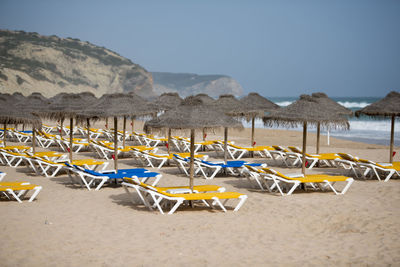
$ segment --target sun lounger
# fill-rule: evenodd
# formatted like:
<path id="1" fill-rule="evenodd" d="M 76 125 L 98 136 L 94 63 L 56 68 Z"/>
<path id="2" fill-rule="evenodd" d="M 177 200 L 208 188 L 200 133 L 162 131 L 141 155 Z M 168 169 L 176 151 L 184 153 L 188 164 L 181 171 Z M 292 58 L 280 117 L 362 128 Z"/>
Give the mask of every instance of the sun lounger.
<path id="1" fill-rule="evenodd" d="M 69 176 L 72 181 L 77 182 L 72 175 L 73 173 L 77 177 L 79 177 L 78 181 L 82 186 L 84 185 L 89 190 L 91 190 L 91 186 L 95 186 L 97 181 L 98 183 L 95 189 L 96 191 L 100 189 L 107 181 L 115 181 L 118 179 L 122 180 L 125 177 L 136 177 L 144 182 L 151 178 L 154 178 L 154 181 L 152 185 L 156 185 L 158 183 L 162 176 L 160 173 L 152 172 L 142 168 L 132 169 L 128 169 L 120 170 L 117 172 L 97 172 L 90 170 L 74 165 L 71 166 L 73 167 L 69 169 Z"/>
<path id="2" fill-rule="evenodd" d="M 15 198 L 14 199 L 16 200 L 20 203 L 22 203 L 22 199 L 28 192 L 32 190 L 33 192 L 32 196 L 29 198 L 28 202 L 32 202 L 36 197 L 39 193 L 42 188 L 41 186 L 30 184 L 27 182 L 0 182 L 0 192 L 9 199 Z"/>
<path id="3" fill-rule="evenodd" d="M 37 172 L 39 175 L 43 175 L 47 177 L 54 177 L 62 170 L 66 170 L 66 166 L 64 163 L 47 160 L 45 158 L 35 157 L 34 160 L 34 164 L 35 162 L 37 166 L 36 168 Z"/>
<path id="4" fill-rule="evenodd" d="M 242 174 L 245 165 L 248 165 L 256 167 L 266 167 L 266 164 L 256 163 L 251 163 L 244 161 L 227 161 L 226 164 L 223 162 L 214 162 L 202 160 L 196 160 L 194 161 L 196 168 L 195 173 L 196 175 L 200 173 L 207 179 L 213 179 L 219 172 L 224 171 L 234 176 Z"/>
<path id="5" fill-rule="evenodd" d="M 300 174 L 288 176 L 269 168 L 262 168 L 262 170 L 274 180 L 277 187 L 281 195 L 285 195 L 282 189 L 282 184 L 288 185 L 288 189 L 286 195 L 291 195 L 296 188 L 301 184 L 308 185 L 315 189 L 319 187 L 319 188 L 323 190 L 330 189 L 336 194 L 345 194 L 355 179 L 343 176 L 334 176 L 318 174 L 314 175 L 305 175 Z M 340 192 L 336 190 L 333 186 L 336 182 L 347 182 L 344 188 Z"/>
<path id="6" fill-rule="evenodd" d="M 260 169 L 253 167 L 254 166 L 245 165 L 245 168 L 243 172 L 244 175 L 250 183 L 264 191 L 266 190 L 272 193 L 274 189 L 277 189 L 277 183 L 279 183 L 279 181 L 277 181 L 272 178 L 266 174 L 266 172 Z"/>
<path id="7" fill-rule="evenodd" d="M 395 174 L 397 174 L 397 176 L 400 176 L 399 171 L 400 173 L 400 162 L 386 163 L 377 163 L 370 160 L 362 159 L 358 159 L 358 160 L 357 164 L 360 169 L 366 169 L 362 173 L 363 177 L 366 177 L 370 172 L 370 177 L 376 176 L 376 177 L 379 181 L 383 180 L 386 182 Z"/>
<path id="8" fill-rule="evenodd" d="M 357 157 L 355 157 L 350 154 L 344 153 L 338 153 L 336 154 L 340 157 L 337 159 L 335 159 L 337 166 L 341 167 L 346 170 L 348 170 L 350 174 L 353 173 L 357 179 L 359 176 L 358 172 L 361 172 L 361 176 L 363 176 L 362 171 L 359 166 L 358 164 L 359 162 L 359 158 Z"/>
<path id="9" fill-rule="evenodd" d="M 197 186 L 193 186 L 193 192 L 191 191 L 189 186 L 181 186 L 163 187 L 159 187 L 153 186 L 157 191 L 171 193 L 185 193 L 189 192 L 193 193 L 220 192 L 225 192 L 225 188 L 220 186 L 214 185 L 201 185 Z M 125 190 L 128 194 L 132 196 L 131 200 L 133 204 L 137 204 L 132 194 L 128 189 L 129 188 L 134 188 L 136 191 L 143 204 L 147 206 L 148 202 L 148 201 L 141 191 L 136 188 L 138 184 L 140 181 L 135 177 L 131 178 L 124 178 L 123 181 L 122 185 L 124 186 Z M 155 207 L 154 204 L 153 207 Z"/>
<path id="10" fill-rule="evenodd" d="M 231 158 L 237 160 L 242 158 L 243 156 L 248 155 L 248 157 L 251 153 L 261 156 L 259 157 L 272 158 L 272 157 L 269 152 L 269 150 L 274 150 L 272 147 L 268 146 L 264 146 L 244 147 L 238 146 L 234 144 L 228 144 L 227 146 L 228 152 Z"/>
<path id="11" fill-rule="evenodd" d="M 127 186 L 133 187 L 143 196 L 140 191 L 148 195 L 153 200 L 151 201 L 155 204 L 151 205 L 144 197 L 142 199 L 147 207 L 152 210 L 155 205 L 162 215 L 164 212 L 163 207 L 169 206 L 164 204 L 172 204 L 172 208 L 169 210 L 168 214 L 173 214 L 179 206 L 186 202 L 191 201 L 199 201 L 209 206 L 213 207 L 217 204 L 225 213 L 226 211 L 224 204 L 230 199 L 236 199 L 240 201 L 233 210 L 237 212 L 246 200 L 248 196 L 235 192 L 224 192 L 202 193 L 182 193 L 174 194 L 159 190 L 155 187 L 150 186 L 132 179 L 132 183 L 123 182 L 124 187 L 127 191 Z"/>
<path id="12" fill-rule="evenodd" d="M 335 160 L 339 158 L 341 158 L 335 153 L 310 154 L 306 153 L 305 156 L 307 164 L 306 163 L 306 168 L 311 169 L 318 163 L 322 163 L 327 166 L 330 167 L 334 167 L 335 165 Z M 292 152 L 293 153 L 287 152 L 287 157 L 292 158 L 294 159 L 293 166 L 294 166 L 298 164 L 302 165 L 302 150 L 299 148 L 295 146 L 289 146 L 289 148 Z"/>

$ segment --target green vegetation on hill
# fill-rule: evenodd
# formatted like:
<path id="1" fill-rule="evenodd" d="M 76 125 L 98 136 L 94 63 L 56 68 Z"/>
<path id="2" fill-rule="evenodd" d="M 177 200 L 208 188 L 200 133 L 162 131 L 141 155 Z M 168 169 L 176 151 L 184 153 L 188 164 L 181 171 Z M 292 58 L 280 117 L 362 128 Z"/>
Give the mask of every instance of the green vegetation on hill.
<path id="1" fill-rule="evenodd" d="M 160 84 L 164 85 L 178 89 L 189 87 L 202 82 L 207 82 L 229 76 L 221 75 L 200 75 L 188 73 L 178 73 L 158 72 L 152 72 L 154 84 Z"/>

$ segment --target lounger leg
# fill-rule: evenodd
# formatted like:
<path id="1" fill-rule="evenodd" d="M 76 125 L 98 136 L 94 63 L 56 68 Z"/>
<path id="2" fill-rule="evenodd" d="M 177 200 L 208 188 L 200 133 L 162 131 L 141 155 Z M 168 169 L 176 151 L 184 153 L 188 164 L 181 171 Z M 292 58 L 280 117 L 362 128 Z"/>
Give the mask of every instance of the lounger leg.
<path id="1" fill-rule="evenodd" d="M 396 171 L 395 170 L 391 170 L 387 176 L 384 181 L 385 182 L 389 181 L 389 180 L 393 175 Z"/>
<path id="2" fill-rule="evenodd" d="M 176 210 L 183 202 L 183 200 L 177 200 L 176 204 L 174 205 L 168 213 L 169 214 L 173 214 Z M 162 214 L 164 214 L 163 212 Z"/>
<path id="3" fill-rule="evenodd" d="M 108 179 L 109 181 L 109 178 L 107 177 L 103 178 L 102 178 L 101 182 L 99 184 L 96 188 L 95 191 L 98 191 L 104 184 Z"/>
<path id="4" fill-rule="evenodd" d="M 213 179 L 216 175 L 221 169 L 221 167 L 217 167 L 215 171 L 214 171 L 210 177 L 205 176 L 206 179 Z"/>
<path id="5" fill-rule="evenodd" d="M 93 178 L 89 184 L 88 183 L 87 181 L 83 175 L 84 174 L 79 173 L 79 175 L 81 179 L 81 180 L 90 192 L 90 189 L 91 191 L 90 185 L 93 181 L 94 180 Z"/>
<path id="6" fill-rule="evenodd" d="M 238 211 L 242 206 L 244 204 L 248 197 L 247 195 L 243 195 L 239 196 L 240 201 L 239 202 L 236 207 L 235 206 L 234 212 Z"/>
<path id="7" fill-rule="evenodd" d="M 37 186 L 34 188 L 34 192 L 31 197 L 28 201 L 28 202 L 32 202 L 36 197 L 38 195 L 42 188 L 42 186 Z"/>
<path id="8" fill-rule="evenodd" d="M 343 190 L 342 189 L 341 194 L 345 194 L 350 187 L 354 181 L 354 180 L 353 178 L 349 178 L 345 181 L 347 181 L 347 183 Z"/>
<path id="9" fill-rule="evenodd" d="M 309 165 L 308 169 L 312 169 L 318 161 L 318 159 L 311 159 L 314 161 Z"/>
<path id="10" fill-rule="evenodd" d="M 12 189 L 7 189 L 7 192 L 11 195 L 20 203 L 22 203 L 22 202 L 14 192 Z"/>
<path id="11" fill-rule="evenodd" d="M 213 197 L 212 199 L 213 199 L 215 204 L 216 202 L 224 212 L 226 212 L 226 208 L 225 208 L 217 197 Z"/>
<path id="12" fill-rule="evenodd" d="M 298 182 L 294 183 L 294 184 L 286 195 L 291 195 L 296 188 L 302 183 L 299 182 Z"/>

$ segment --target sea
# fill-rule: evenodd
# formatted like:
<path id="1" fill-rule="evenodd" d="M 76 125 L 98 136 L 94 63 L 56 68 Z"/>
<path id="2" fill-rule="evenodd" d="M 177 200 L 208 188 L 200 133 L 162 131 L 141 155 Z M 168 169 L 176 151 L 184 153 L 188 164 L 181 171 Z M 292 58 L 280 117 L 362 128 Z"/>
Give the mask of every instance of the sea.
<path id="1" fill-rule="evenodd" d="M 328 135 L 328 129 L 321 129 L 321 135 L 326 136 L 328 142 L 328 136 L 337 138 L 344 139 L 372 144 L 389 145 L 390 143 L 390 138 L 391 120 L 389 119 L 376 118 L 367 116 L 363 116 L 359 118 L 355 117 L 349 117 L 350 130 L 335 130 L 331 129 Z M 377 101 L 382 98 L 376 97 L 330 97 L 340 104 L 354 111 L 358 110 L 372 103 Z M 284 107 L 292 103 L 298 99 L 298 97 L 272 97 L 267 98 L 282 107 Z M 397 118 L 395 122 L 394 141 L 395 146 L 400 146 L 400 124 Z M 295 128 L 275 127 L 275 129 L 285 129 L 297 131 L 303 131 L 302 126 Z M 263 122 L 260 120 L 256 120 L 255 125 L 256 128 L 264 128 Z M 307 131 L 316 132 L 316 127 L 309 126 Z M 251 127 L 251 122 L 242 121 L 246 127 Z M 324 137 L 320 137 L 322 142 Z"/>

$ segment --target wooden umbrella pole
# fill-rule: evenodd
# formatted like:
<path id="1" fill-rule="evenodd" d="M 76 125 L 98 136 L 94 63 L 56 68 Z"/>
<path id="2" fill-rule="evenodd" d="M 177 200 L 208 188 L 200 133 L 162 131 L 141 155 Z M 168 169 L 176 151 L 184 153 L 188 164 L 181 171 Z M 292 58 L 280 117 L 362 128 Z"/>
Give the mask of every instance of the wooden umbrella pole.
<path id="1" fill-rule="evenodd" d="M 123 121 L 123 135 L 122 133 L 123 137 L 123 148 L 125 148 L 125 140 L 126 126 L 126 116 L 124 116 Z"/>
<path id="2" fill-rule="evenodd" d="M 69 153 L 70 162 L 72 163 L 73 159 L 72 156 L 72 152 L 73 136 L 73 118 L 70 118 L 70 138 Z"/>
<path id="3" fill-rule="evenodd" d="M 195 130 L 193 129 L 191 129 L 190 138 L 190 188 L 192 191 L 193 193 L 194 179 L 194 152 L 195 134 Z"/>
<path id="4" fill-rule="evenodd" d="M 118 139 L 117 125 L 118 121 L 117 122 L 117 117 L 114 117 L 114 167 L 115 171 L 118 171 Z"/>
<path id="5" fill-rule="evenodd" d="M 316 154 L 319 154 L 320 142 L 320 122 L 318 122 L 317 127 L 317 139 L 316 150 Z"/>
<path id="6" fill-rule="evenodd" d="M 396 116 L 392 115 L 391 122 L 391 132 L 390 149 L 390 163 L 393 163 L 393 153 L 394 137 L 394 131 L 395 121 L 395 117 Z"/>
<path id="7" fill-rule="evenodd" d="M 252 120 L 252 125 L 251 140 L 251 146 L 254 147 L 254 143 L 255 131 L 255 118 L 253 115 Z"/>
<path id="8" fill-rule="evenodd" d="M 254 147 L 255 143 L 254 145 L 255 129 L 255 118 L 253 115 L 252 120 L 252 125 L 251 140 L 251 147 Z M 252 157 L 254 157 L 254 154 L 252 150 L 250 153 L 251 158 Z"/>
<path id="9" fill-rule="evenodd" d="M 86 121 L 87 123 L 87 134 L 88 144 L 90 144 L 90 121 L 88 117 Z"/>
<path id="10" fill-rule="evenodd" d="M 228 129 L 226 126 L 224 129 L 224 161 L 226 165 L 227 162 L 227 145 L 228 133 Z"/>
<path id="11" fill-rule="evenodd" d="M 60 136 L 62 140 L 63 134 L 63 126 L 64 118 L 61 119 L 60 132 Z"/>
<path id="12" fill-rule="evenodd" d="M 302 157 L 302 174 L 305 175 L 305 167 L 306 161 L 305 157 L 306 151 L 307 132 L 307 124 L 306 120 L 303 124 L 303 140 Z"/>
<path id="13" fill-rule="evenodd" d="M 168 143 L 167 147 L 168 155 L 170 154 L 171 140 L 171 128 L 168 128 Z"/>
<path id="14" fill-rule="evenodd" d="M 32 151 L 34 155 L 36 152 L 36 129 L 33 125 L 32 134 Z"/>
<path id="15" fill-rule="evenodd" d="M 25 131 L 25 124 L 23 122 L 22 127 L 22 131 Z"/>
<path id="16" fill-rule="evenodd" d="M 134 131 L 134 120 L 132 117 L 131 121 L 132 135 L 133 137 Z"/>
<path id="17" fill-rule="evenodd" d="M 4 147 L 5 146 L 7 146 L 6 143 L 7 127 L 7 123 L 4 123 L 3 138 Z"/>
<path id="18" fill-rule="evenodd" d="M 108 116 L 106 119 L 106 123 L 105 128 L 108 129 Z"/>
<path id="19" fill-rule="evenodd" d="M 203 141 L 206 141 L 206 130 L 207 129 L 203 128 L 202 133 L 203 137 Z"/>

